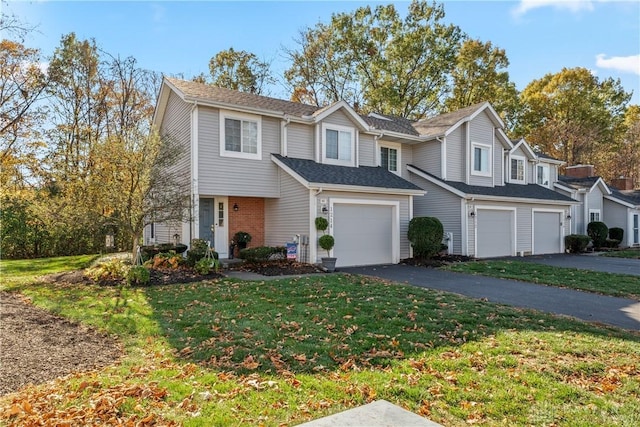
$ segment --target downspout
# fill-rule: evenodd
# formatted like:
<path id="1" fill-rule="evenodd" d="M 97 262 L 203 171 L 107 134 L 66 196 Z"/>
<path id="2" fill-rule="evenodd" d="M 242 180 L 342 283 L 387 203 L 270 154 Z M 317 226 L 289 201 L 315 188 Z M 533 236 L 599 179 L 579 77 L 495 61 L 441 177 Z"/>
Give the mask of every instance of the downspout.
<path id="1" fill-rule="evenodd" d="M 446 136 L 444 139 L 440 139 L 440 137 L 436 137 L 436 140 L 440 142 L 441 144 L 441 156 L 440 154 L 441 162 L 441 179 L 446 180 L 447 178 L 447 170 L 446 165 L 447 161 L 446 144 Z"/>
<path id="2" fill-rule="evenodd" d="M 380 149 L 379 145 L 378 144 L 379 139 L 380 139 L 384 136 L 384 132 L 380 132 L 379 134 L 374 135 L 374 141 L 375 153 L 374 153 L 376 165 L 381 166 Z"/>
<path id="3" fill-rule="evenodd" d="M 281 155 L 287 158 L 288 144 L 288 135 L 287 128 L 291 120 L 289 114 L 283 114 L 283 120 L 281 120 Z"/>
<path id="4" fill-rule="evenodd" d="M 315 219 L 318 215 L 317 196 L 323 192 L 323 188 L 317 188 L 314 194 L 313 190 L 310 190 L 310 209 L 309 236 L 309 262 L 316 263 L 317 259 L 317 231 L 315 227 Z"/>
<path id="5" fill-rule="evenodd" d="M 197 108 L 198 106 L 197 101 L 194 101 L 190 112 L 191 118 L 191 168 L 191 201 L 192 199 L 191 209 L 189 231 L 189 245 L 193 238 L 194 238 L 197 219 L 196 218 L 196 214 L 199 209 L 199 201 L 197 198 L 199 194 L 198 175 L 199 175 L 198 164 L 198 133 Z"/>

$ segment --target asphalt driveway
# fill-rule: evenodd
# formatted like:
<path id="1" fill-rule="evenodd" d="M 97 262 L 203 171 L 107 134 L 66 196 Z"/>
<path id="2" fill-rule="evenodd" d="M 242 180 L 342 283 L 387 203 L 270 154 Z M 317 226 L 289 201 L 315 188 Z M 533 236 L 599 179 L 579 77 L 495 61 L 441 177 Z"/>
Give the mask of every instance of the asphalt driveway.
<path id="1" fill-rule="evenodd" d="M 585 321 L 607 324 L 640 332 L 640 301 L 629 299 L 601 295 L 580 291 L 511 280 L 457 273 L 422 267 L 398 264 L 399 265 L 386 265 L 340 268 L 341 272 L 367 275 L 416 286 L 460 294 L 466 296 L 514 306 L 533 309 L 577 318 Z"/>
<path id="2" fill-rule="evenodd" d="M 567 268 L 573 268 L 610 273 L 615 273 L 640 276 L 640 259 L 631 259 L 610 257 L 606 257 L 595 254 L 550 254 L 548 255 L 535 255 L 523 257 L 509 257 L 500 259 L 510 259 L 514 260 Z"/>

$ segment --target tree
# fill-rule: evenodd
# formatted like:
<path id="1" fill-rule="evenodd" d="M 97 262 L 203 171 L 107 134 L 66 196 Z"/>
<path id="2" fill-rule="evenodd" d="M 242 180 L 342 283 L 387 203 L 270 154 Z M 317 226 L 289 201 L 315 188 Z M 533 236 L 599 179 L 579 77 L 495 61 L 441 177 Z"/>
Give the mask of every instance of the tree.
<path id="1" fill-rule="evenodd" d="M 634 188 L 640 187 L 640 106 L 636 105 L 631 105 L 626 109 L 623 124 L 617 135 L 617 141 L 615 149 L 613 178 L 621 176 L 632 178 L 634 183 Z"/>
<path id="2" fill-rule="evenodd" d="M 484 43 L 479 40 L 464 40 L 457 57 L 456 66 L 452 73 L 453 89 L 450 96 L 445 103 L 446 111 L 454 111 L 484 101 L 489 101 L 505 122 L 507 129 L 511 129 L 517 116 L 519 101 L 518 92 L 514 83 L 510 81 L 507 70 L 509 63 L 506 53 L 503 49 L 493 46 L 491 42 Z"/>
<path id="3" fill-rule="evenodd" d="M 445 96 L 450 89 L 449 81 L 463 34 L 457 26 L 443 24 L 444 10 L 442 5 L 429 5 L 426 1 L 413 1 L 409 6 L 408 14 L 403 20 L 394 5 L 380 5 L 372 10 L 369 6 L 361 7 L 350 13 L 333 14 L 330 24 L 318 23 L 316 27 L 305 30 L 297 41 L 299 49 L 287 52 L 292 64 L 284 76 L 293 89 L 293 99 L 312 101 L 318 105 L 323 105 L 343 99 L 365 112 L 371 111 L 413 119 L 419 119 L 442 108 Z"/>
<path id="4" fill-rule="evenodd" d="M 265 94 L 267 90 L 267 85 L 275 83 L 275 80 L 270 71 L 270 65 L 266 62 L 258 60 L 255 54 L 243 50 L 237 51 L 231 47 L 227 50 L 219 51 L 210 61 L 209 66 L 211 78 L 211 84 L 229 89 L 258 94 Z M 203 79 L 199 75 L 197 79 Z"/>
<path id="5" fill-rule="evenodd" d="M 35 132 L 44 117 L 42 107 L 38 105 L 48 84 L 48 78 L 40 66 L 41 62 L 39 50 L 28 48 L 18 42 L 5 39 L 0 42 L 0 183 L 5 189 L 10 187 L 15 189 L 23 187 L 26 180 L 25 174 L 29 174 L 28 170 L 35 168 L 38 163 L 37 158 L 37 152 L 41 145 Z"/>
<path id="6" fill-rule="evenodd" d="M 571 165 L 583 163 L 593 163 L 600 172 L 607 170 L 606 159 L 611 156 L 616 132 L 622 122 L 626 106 L 631 96 L 623 90 L 620 81 L 609 78 L 601 81 L 588 70 L 584 68 L 564 69 L 560 73 L 546 75 L 530 83 L 521 94 L 521 100 L 523 107 L 523 114 L 515 133 L 524 137 L 538 149 Z"/>

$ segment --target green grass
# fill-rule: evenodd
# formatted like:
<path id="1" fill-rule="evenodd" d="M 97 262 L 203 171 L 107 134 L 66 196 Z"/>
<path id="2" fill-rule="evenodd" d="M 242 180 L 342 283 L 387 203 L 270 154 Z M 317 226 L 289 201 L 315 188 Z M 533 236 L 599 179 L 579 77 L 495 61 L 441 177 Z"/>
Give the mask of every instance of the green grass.
<path id="1" fill-rule="evenodd" d="M 52 311 L 118 335 L 126 350 L 121 362 L 100 370 L 71 376 L 57 382 L 24 388 L 19 394 L 0 398 L 0 423 L 18 424 L 78 410 L 91 413 L 100 399 L 110 398 L 119 419 L 137 422 L 151 415 L 158 424 L 173 422 L 187 426 L 266 425 L 293 425 L 383 398 L 449 427 L 477 422 L 486 425 L 637 425 L 640 421 L 640 334 L 470 299 L 449 294 L 356 276 L 328 275 L 289 280 L 245 282 L 226 279 L 188 284 L 146 288 L 126 288 L 33 284 L 16 285 L 12 287 Z M 37 402 L 32 419 L 6 416 L 8 408 L 26 401 Z"/>
<path id="2" fill-rule="evenodd" d="M 629 249 L 607 252 L 602 255 L 602 256 L 611 257 L 626 258 L 635 259 L 640 259 L 640 248 L 631 248 Z"/>
<path id="3" fill-rule="evenodd" d="M 47 258 L 43 258 L 20 260 L 0 260 L 0 290 L 10 289 L 15 286 L 32 281 L 37 276 L 80 269 L 88 266 L 100 256 L 98 255 L 83 255 L 78 256 Z"/>
<path id="4" fill-rule="evenodd" d="M 640 277 L 636 276 L 598 272 L 569 268 L 562 268 L 521 261 L 475 261 L 471 262 L 452 264 L 442 268 L 450 271 L 526 281 L 536 283 L 582 290 L 606 295 L 631 298 L 640 300 Z"/>

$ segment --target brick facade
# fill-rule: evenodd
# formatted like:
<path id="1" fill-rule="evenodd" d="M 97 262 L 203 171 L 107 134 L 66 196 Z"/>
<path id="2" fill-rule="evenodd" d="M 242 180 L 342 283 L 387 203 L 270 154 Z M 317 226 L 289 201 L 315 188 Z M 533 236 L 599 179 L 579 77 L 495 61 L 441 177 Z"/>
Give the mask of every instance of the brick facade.
<path id="1" fill-rule="evenodd" d="M 239 231 L 243 231 L 247 232 L 252 236 L 252 240 L 247 247 L 253 247 L 264 246 L 265 238 L 264 227 L 265 229 L 265 216 L 264 218 L 265 207 L 263 198 L 241 197 L 235 197 L 231 196 L 228 198 L 229 214 L 229 238 L 233 239 L 234 234 Z M 237 206 L 238 210 L 234 210 L 234 206 Z M 237 257 L 237 247 L 235 255 Z"/>

